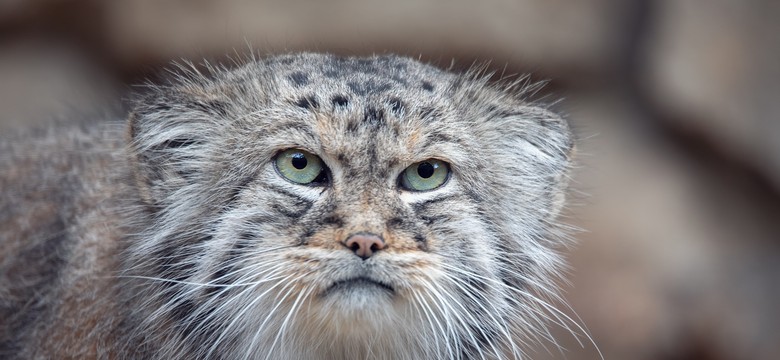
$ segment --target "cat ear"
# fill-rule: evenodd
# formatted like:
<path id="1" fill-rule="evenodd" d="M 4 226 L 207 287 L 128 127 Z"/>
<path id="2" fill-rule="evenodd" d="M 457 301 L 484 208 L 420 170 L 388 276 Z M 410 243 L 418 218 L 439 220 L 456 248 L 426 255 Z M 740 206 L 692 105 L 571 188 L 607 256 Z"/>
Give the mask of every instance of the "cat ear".
<path id="1" fill-rule="evenodd" d="M 148 204 L 161 206 L 165 205 L 167 197 L 187 186 L 193 184 L 202 173 L 201 163 L 208 154 L 217 130 L 218 118 L 226 115 L 224 103 L 213 99 L 208 99 L 172 88 L 157 91 L 142 98 L 136 102 L 128 120 L 128 133 L 135 180 L 143 200 Z"/>
<path id="2" fill-rule="evenodd" d="M 486 124 L 495 136 L 495 141 L 488 145 L 498 152 L 503 152 L 508 157 L 504 160 L 513 164 L 510 183 L 517 185 L 516 191 L 522 191 L 525 195 L 533 198 L 534 203 L 543 204 L 550 217 L 557 216 L 564 203 L 568 180 L 569 171 L 572 165 L 575 148 L 574 136 L 568 123 L 563 117 L 545 108 L 529 105 L 514 105 L 501 108 L 491 107 Z"/>

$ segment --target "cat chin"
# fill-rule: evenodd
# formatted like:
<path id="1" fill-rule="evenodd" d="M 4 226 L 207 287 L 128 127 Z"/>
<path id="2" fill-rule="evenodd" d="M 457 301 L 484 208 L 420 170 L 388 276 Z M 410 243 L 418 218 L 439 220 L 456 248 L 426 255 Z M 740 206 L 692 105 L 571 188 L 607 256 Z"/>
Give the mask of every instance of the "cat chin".
<path id="1" fill-rule="evenodd" d="M 363 279 L 357 279 L 344 282 L 340 282 L 330 287 L 320 296 L 321 310 L 333 316 L 359 318 L 365 316 L 371 316 L 372 313 L 389 311 L 393 306 L 393 301 L 396 296 L 395 292 L 391 288 L 386 285 Z"/>

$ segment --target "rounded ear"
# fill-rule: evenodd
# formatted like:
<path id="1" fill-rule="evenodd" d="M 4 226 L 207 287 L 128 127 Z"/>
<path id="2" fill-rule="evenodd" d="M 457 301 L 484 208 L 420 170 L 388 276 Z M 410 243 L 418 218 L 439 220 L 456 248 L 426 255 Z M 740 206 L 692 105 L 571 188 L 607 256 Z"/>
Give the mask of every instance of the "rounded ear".
<path id="1" fill-rule="evenodd" d="M 525 175 L 539 182 L 547 195 L 549 216 L 555 217 L 560 213 L 565 201 L 565 196 L 569 183 L 569 173 L 575 152 L 575 140 L 569 124 L 563 117 L 545 108 L 529 105 L 517 106 L 513 111 L 499 113 L 499 122 L 507 123 L 513 130 L 508 132 L 514 142 L 523 152 L 523 157 L 531 167 L 534 174 Z"/>
<path id="2" fill-rule="evenodd" d="M 466 110 L 473 121 L 475 130 L 473 134 L 480 144 L 480 161 L 487 166 L 482 172 L 490 173 L 489 177 L 496 185 L 495 201 L 500 205 L 500 213 L 508 219 L 526 224 L 525 231 L 533 227 L 543 233 L 559 214 L 563 206 L 568 186 L 568 177 L 574 151 L 574 139 L 567 121 L 557 114 L 542 107 L 526 104 L 515 100 L 492 96 L 487 100 Z"/>
<path id="3" fill-rule="evenodd" d="M 208 146 L 218 129 L 215 124 L 220 116 L 224 115 L 224 106 L 219 102 L 213 100 L 208 102 L 171 89 L 167 91 L 159 91 L 138 100 L 128 118 L 128 133 L 131 159 L 135 180 L 144 203 L 154 206 L 165 206 L 167 198 L 184 187 L 192 184 L 202 173 L 201 166 L 203 158 L 208 154 Z"/>

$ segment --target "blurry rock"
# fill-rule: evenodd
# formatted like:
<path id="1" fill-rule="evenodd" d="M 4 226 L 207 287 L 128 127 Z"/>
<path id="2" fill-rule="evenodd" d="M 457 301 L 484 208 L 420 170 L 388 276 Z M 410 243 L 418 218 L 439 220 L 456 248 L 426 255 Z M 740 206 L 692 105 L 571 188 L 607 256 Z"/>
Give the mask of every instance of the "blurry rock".
<path id="1" fill-rule="evenodd" d="M 435 0 L 364 1 L 360 0 L 313 1 L 297 0 L 252 2 L 233 0 L 219 1 L 203 0 L 199 1 L 106 1 L 111 42 L 120 59 L 127 61 L 166 59 L 182 57 L 219 56 L 235 51 L 245 52 L 248 43 L 260 51 L 309 50 L 340 50 L 346 54 L 395 51 L 411 55 L 442 56 L 442 62 L 449 64 L 449 57 L 465 54 L 500 64 L 510 62 L 523 64 L 529 68 L 554 73 L 568 72 L 605 73 L 613 66 L 624 42 L 625 10 L 634 1 L 594 0 L 569 2 L 536 0 L 507 1 Z"/>
<path id="2" fill-rule="evenodd" d="M 571 94 L 568 103 L 572 119 L 585 135 L 599 134 L 582 142 L 582 167 L 574 185 L 591 195 L 586 204 L 572 209 L 571 222 L 589 231 L 579 235 L 580 243 L 568 256 L 574 270 L 569 277 L 573 285 L 567 288 L 566 298 L 580 315 L 607 359 L 705 359 L 709 360 L 774 359 L 780 350 L 780 315 L 775 308 L 780 301 L 780 289 L 769 284 L 780 284 L 780 243 L 776 242 L 780 227 L 780 201 L 727 164 L 707 160 L 684 152 L 667 140 L 636 125 L 654 121 L 633 106 L 620 94 L 587 90 Z M 573 360 L 598 359 L 594 347 L 585 341 L 584 350 L 560 328 L 556 337 L 568 350 L 566 358 Z M 542 355 L 534 359 L 563 358 L 556 355 L 546 357 Z"/>
<path id="3" fill-rule="evenodd" d="M 663 0 L 656 3 L 649 40 L 643 57 L 648 59 L 648 70 L 644 75 L 644 80 L 657 104 L 664 108 L 667 116 L 686 132 L 705 137 L 708 141 L 766 174 L 780 188 L 780 86 L 780 42 L 777 37 L 780 32 L 780 2 L 769 1 L 694 0 L 690 1 Z"/>
<path id="4" fill-rule="evenodd" d="M 0 80 L 0 130 L 13 127 L 32 126 L 47 123 L 58 117 L 87 116 L 94 115 L 108 111 L 110 107 L 117 104 L 116 85 L 112 79 L 95 64 L 72 50 L 49 42 L 18 42 L 0 47 Z"/>

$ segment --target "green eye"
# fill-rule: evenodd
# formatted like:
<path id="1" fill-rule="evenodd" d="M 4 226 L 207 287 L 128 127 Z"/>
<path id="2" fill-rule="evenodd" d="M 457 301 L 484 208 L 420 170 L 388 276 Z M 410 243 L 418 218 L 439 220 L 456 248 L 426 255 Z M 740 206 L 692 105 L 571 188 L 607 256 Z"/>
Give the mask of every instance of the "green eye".
<path id="1" fill-rule="evenodd" d="M 425 191 L 434 189 L 439 187 L 447 181 L 449 173 L 449 166 L 444 162 L 433 159 L 428 159 L 414 164 L 405 169 L 401 176 L 401 184 L 405 189 L 413 191 Z"/>
<path id="2" fill-rule="evenodd" d="M 276 168 L 281 175 L 288 180 L 300 184 L 309 184 L 317 182 L 324 182 L 326 179 L 325 168 L 321 159 L 317 156 L 305 151 L 296 149 L 288 149 L 278 154 L 275 160 Z"/>

